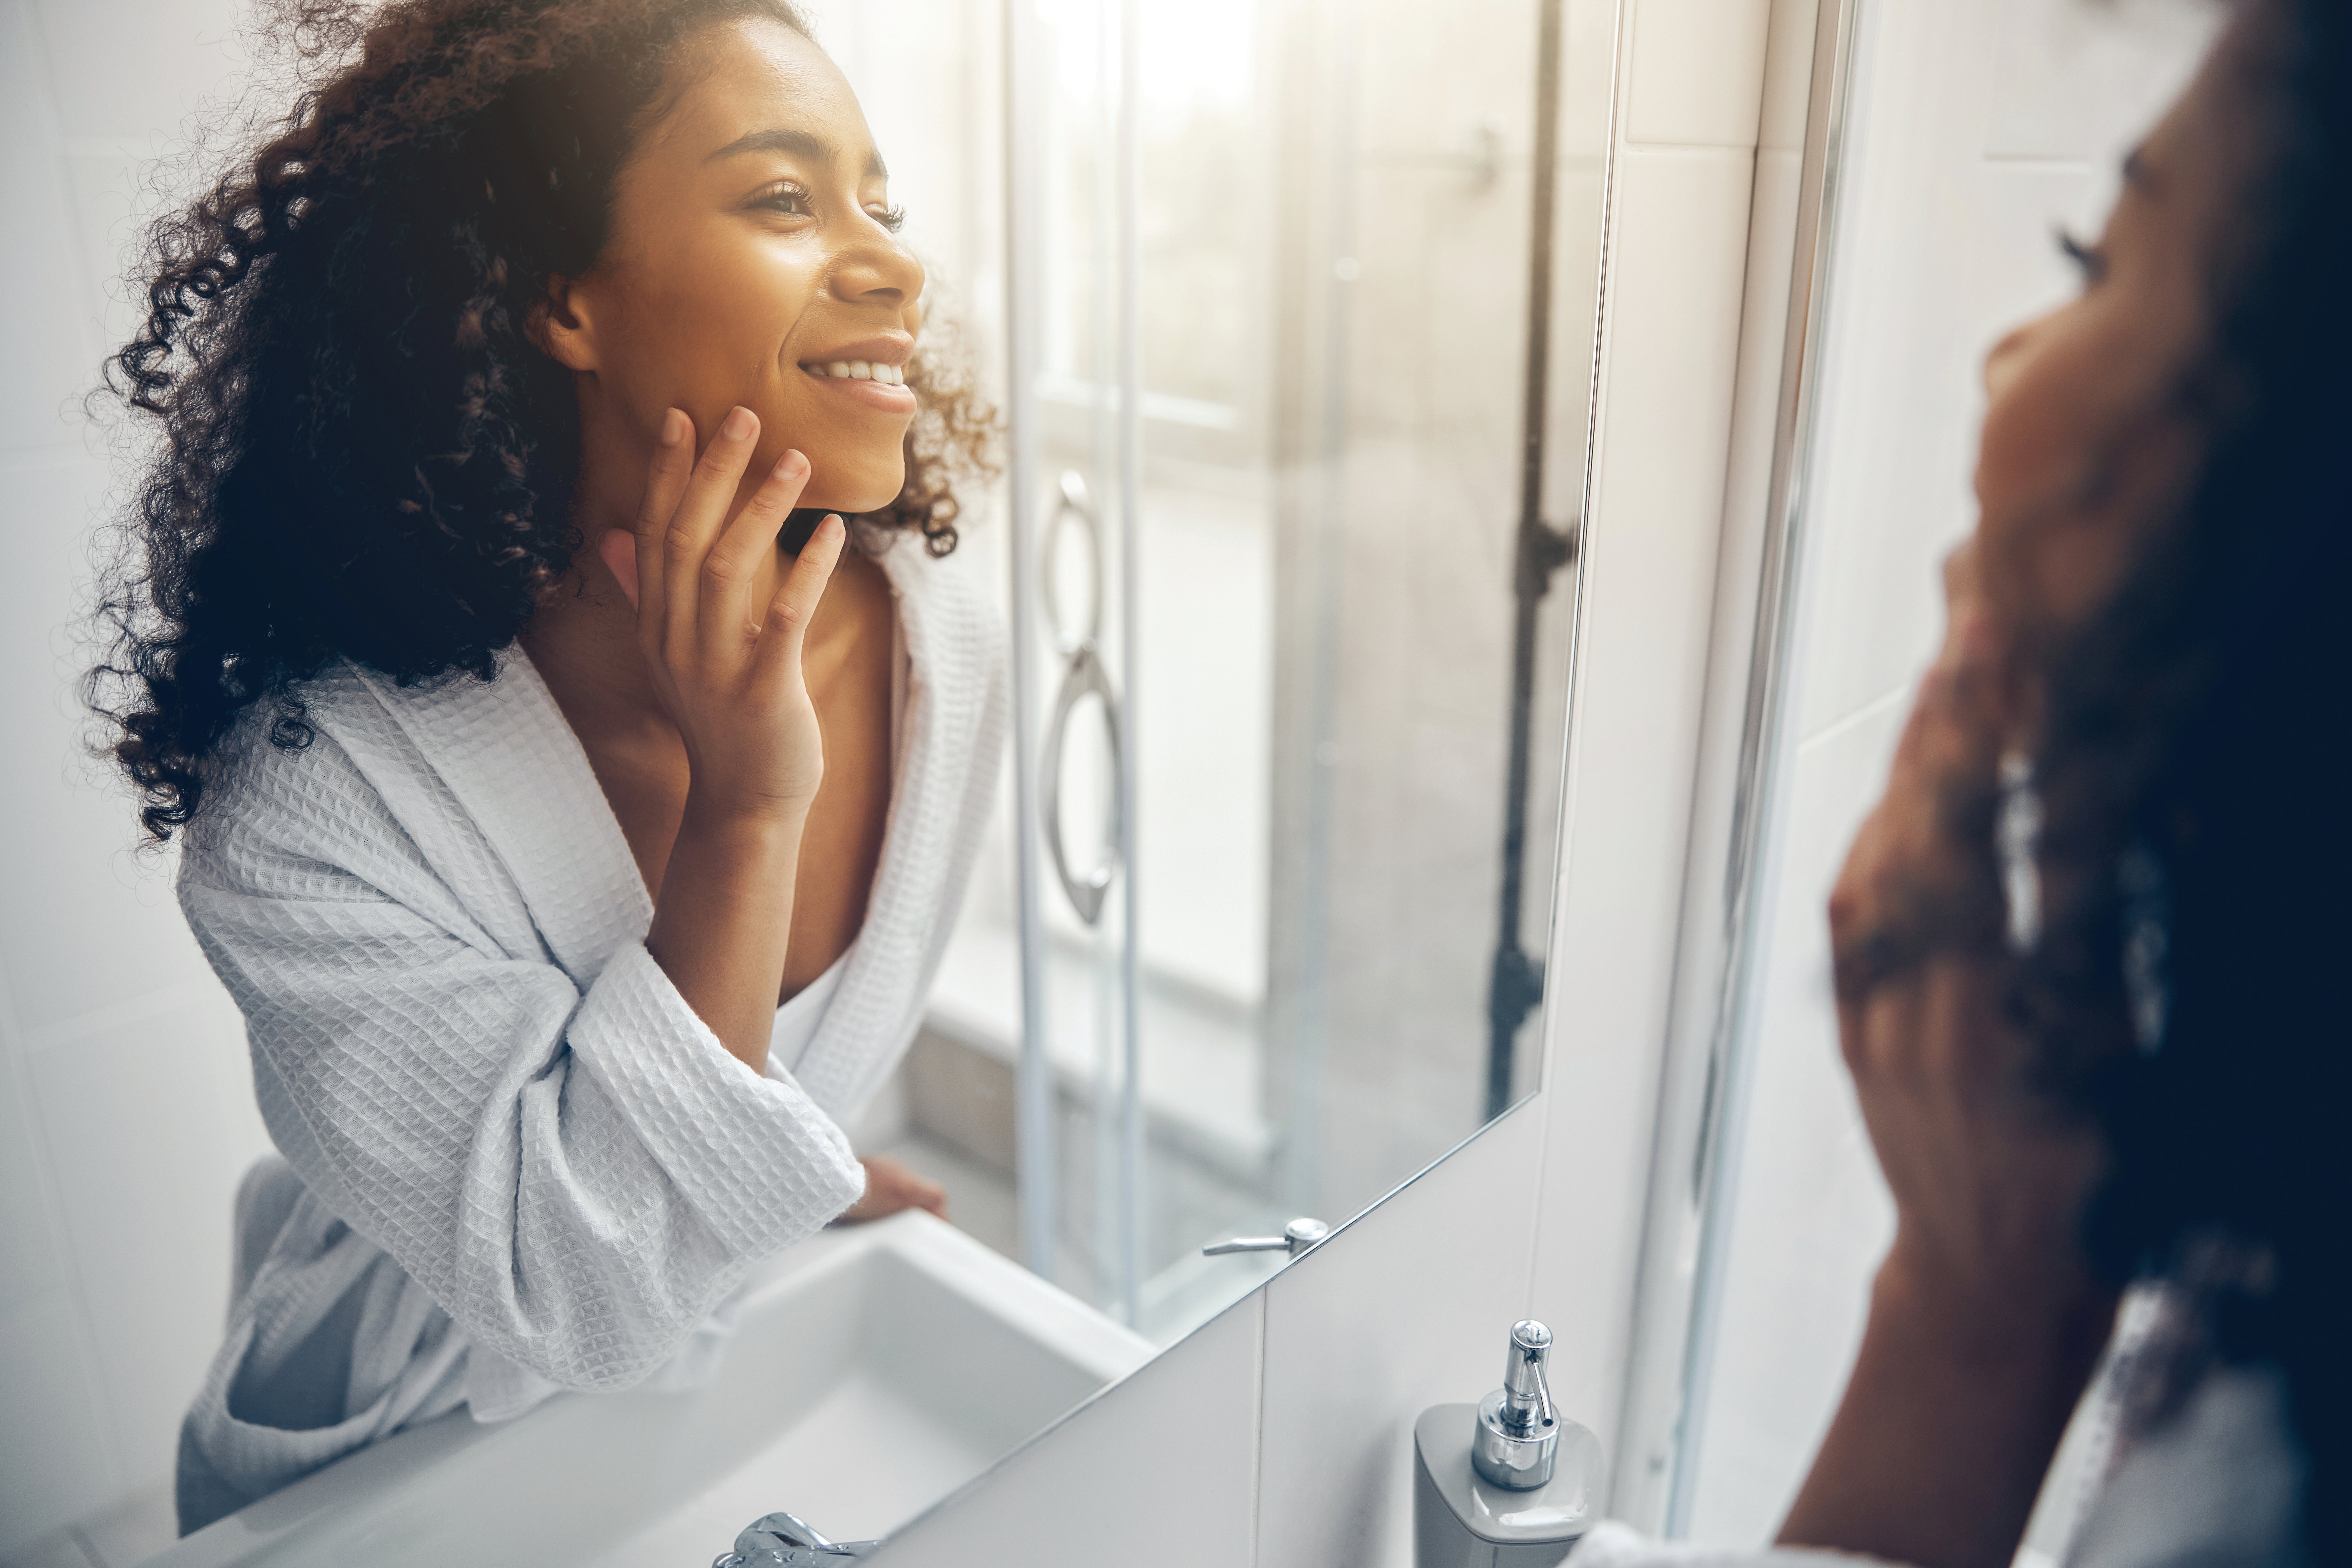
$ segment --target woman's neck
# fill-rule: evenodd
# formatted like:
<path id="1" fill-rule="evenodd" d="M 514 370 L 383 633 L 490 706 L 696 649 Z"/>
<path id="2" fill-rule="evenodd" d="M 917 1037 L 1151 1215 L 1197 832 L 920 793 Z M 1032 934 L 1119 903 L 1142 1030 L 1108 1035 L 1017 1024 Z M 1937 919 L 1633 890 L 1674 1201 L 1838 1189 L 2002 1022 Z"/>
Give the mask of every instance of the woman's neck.
<path id="1" fill-rule="evenodd" d="M 574 730 L 585 740 L 675 739 L 677 730 L 663 710 L 638 645 L 635 610 L 590 547 L 578 552 L 574 568 L 541 604 L 520 635 L 520 642 Z"/>

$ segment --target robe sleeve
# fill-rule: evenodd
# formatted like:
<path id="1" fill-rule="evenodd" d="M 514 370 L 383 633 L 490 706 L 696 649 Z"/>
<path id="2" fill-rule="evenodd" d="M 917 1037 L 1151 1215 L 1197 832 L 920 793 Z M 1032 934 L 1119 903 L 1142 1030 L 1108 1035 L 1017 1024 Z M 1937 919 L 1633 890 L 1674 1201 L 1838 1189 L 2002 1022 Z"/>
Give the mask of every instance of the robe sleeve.
<path id="1" fill-rule="evenodd" d="M 395 899 L 367 875 L 364 843 L 341 865 L 323 861 L 314 835 L 294 845 L 249 822 L 224 846 L 191 841 L 179 879 L 182 906 L 212 965 L 243 1011 L 257 1062 L 265 1061 L 307 1137 L 278 1140 L 308 1184 L 358 1232 L 383 1247 L 478 1342 L 565 1388 L 625 1387 L 664 1362 L 756 1263 L 822 1228 L 862 1193 L 864 1175 L 843 1134 L 789 1075 L 757 1076 L 727 1053 L 640 943 L 624 946 L 583 990 L 548 956 L 505 953 L 432 899 Z"/>

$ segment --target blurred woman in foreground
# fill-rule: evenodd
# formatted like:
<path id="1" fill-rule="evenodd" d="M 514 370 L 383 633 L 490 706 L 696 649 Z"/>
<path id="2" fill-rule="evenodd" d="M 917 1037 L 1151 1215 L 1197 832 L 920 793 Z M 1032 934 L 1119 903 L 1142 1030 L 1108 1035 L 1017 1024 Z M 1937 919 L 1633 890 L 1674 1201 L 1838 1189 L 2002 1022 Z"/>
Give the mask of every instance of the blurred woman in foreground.
<path id="1" fill-rule="evenodd" d="M 2333 0 L 2252 0 L 2236 13 L 2194 83 L 2126 164 L 2123 192 L 2096 245 L 2067 244 L 2084 273 L 2081 296 L 1994 349 L 1978 477 L 1980 528 L 1948 567 L 1948 640 L 1920 693 L 1883 800 L 1854 843 L 1831 908 L 1843 1047 L 1898 1215 L 1849 1387 L 1773 1553 L 1811 1547 L 1953 1568 L 2010 1563 L 2060 1436 L 2100 1361 L 2127 1287 L 2147 1305 L 2097 1388 L 2117 1431 L 2102 1492 L 2068 1552 L 2076 1564 L 2352 1562 L 2352 1390 L 2346 1339 L 2352 1057 L 2343 974 L 2352 938 L 2352 16 Z M 1607 1526 L 1579 1549 L 1577 1568 L 1651 1563 L 1663 1550 Z"/>

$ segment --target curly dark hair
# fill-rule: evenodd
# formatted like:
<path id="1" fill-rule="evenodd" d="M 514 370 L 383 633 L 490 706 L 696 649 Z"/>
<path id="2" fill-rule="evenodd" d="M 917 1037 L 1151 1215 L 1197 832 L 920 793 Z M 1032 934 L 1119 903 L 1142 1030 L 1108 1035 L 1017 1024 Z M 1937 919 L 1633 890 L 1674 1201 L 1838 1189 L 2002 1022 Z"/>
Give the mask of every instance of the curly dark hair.
<path id="1" fill-rule="evenodd" d="M 551 275 L 585 272 L 605 244 L 612 186 L 683 42 L 706 26 L 751 16 L 809 30 L 785 0 L 280 0 L 269 23 L 308 83 L 256 152 L 152 231 L 140 332 L 109 362 L 106 387 L 161 425 L 158 452 L 139 480 L 122 554 L 103 584 L 98 615 L 111 651 L 88 677 L 88 701 L 110 732 L 106 748 L 140 793 L 146 833 L 165 841 L 199 809 L 207 759 L 248 709 L 274 705 L 273 741 L 293 748 L 310 740 L 298 685 L 341 655 L 409 684 L 463 672 L 485 679 L 582 543 L 571 514 L 581 446 L 570 375 L 527 336 Z M 955 546 L 959 487 L 988 473 L 993 421 L 960 363 L 928 339 L 907 372 L 923 404 L 906 441 L 906 485 L 889 508 L 854 521 L 869 548 L 912 531 L 938 555 Z"/>
<path id="2" fill-rule="evenodd" d="M 2038 850 L 2046 927 L 2018 972 L 2015 1003 L 2050 1068 L 2105 1127 L 2114 1163 L 2085 1222 L 2090 1256 L 2115 1280 L 2172 1280 L 2205 1304 L 2200 1357 L 2280 1367 L 2306 1462 L 2304 1528 L 2315 1561 L 2352 1563 L 2352 1355 L 2343 1315 L 2352 1293 L 2352 1022 L 2342 976 L 2352 970 L 2352 20 L 2340 0 L 2248 0 L 2233 19 L 2223 89 L 2246 137 L 2251 174 L 2211 261 L 2218 345 L 2182 392 L 2214 442 L 2196 489 L 2156 530 L 2120 594 L 2086 627 L 2038 657 L 2051 707 L 2033 770 L 2045 819 Z M 2237 1261 L 2215 1280 L 2216 1249 Z"/>

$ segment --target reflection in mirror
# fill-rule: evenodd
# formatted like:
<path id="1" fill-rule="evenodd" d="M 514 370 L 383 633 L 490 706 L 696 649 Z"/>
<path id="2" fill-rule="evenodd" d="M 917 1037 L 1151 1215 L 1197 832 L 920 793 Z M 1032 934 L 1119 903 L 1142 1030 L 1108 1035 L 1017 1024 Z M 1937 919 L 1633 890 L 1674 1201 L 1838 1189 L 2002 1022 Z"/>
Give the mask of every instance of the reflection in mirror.
<path id="1" fill-rule="evenodd" d="M 901 1158 L 940 1179 L 973 1234 L 1162 1344 L 1245 1292 L 1290 1254 L 1202 1250 L 1306 1215 L 1344 1222 L 1527 1091 L 1549 899 L 1595 293 L 1609 7 L 1496 0 L 1476 11 L 1234 0 L 1181 6 L 1049 0 L 1013 18 L 1007 232 L 935 241 L 943 277 L 1009 276 L 1013 318 L 986 323 L 1008 362 L 1013 526 L 973 539 L 1003 555 L 1019 686 L 1014 784 L 908 1061 Z M 908 91 L 909 144 L 982 137 L 978 116 L 950 124 L 954 94 Z"/>
<path id="2" fill-rule="evenodd" d="M 1615 18 L 1613 0 L 889 0 L 315 4 L 299 38 L 258 11 L 255 101 L 298 117 L 222 188 L 136 258 L 115 386 L 134 407 L 99 721 L 176 862 L 181 909 L 243 1026 L 268 1156 L 236 1186 L 228 1334 L 205 1321 L 159 1386 L 194 1391 L 172 1479 L 184 1562 L 710 1561 L 749 1527 L 877 1539 L 1252 1289 L 1531 1090 L 1560 790 Z M 41 47 L 95 70 L 100 42 L 68 28 Z M 215 1233 L 226 1191 L 188 1200 L 187 1232 Z M 394 74 L 349 71 L 367 28 Z"/>

